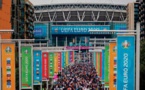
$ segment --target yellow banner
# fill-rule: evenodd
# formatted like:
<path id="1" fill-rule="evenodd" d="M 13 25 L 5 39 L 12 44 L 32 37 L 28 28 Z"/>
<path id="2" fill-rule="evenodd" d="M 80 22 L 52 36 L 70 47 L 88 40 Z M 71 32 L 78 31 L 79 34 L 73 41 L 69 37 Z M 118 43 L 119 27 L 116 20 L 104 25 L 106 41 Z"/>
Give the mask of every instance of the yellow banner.
<path id="1" fill-rule="evenodd" d="M 110 58 L 109 56 L 110 64 L 110 73 L 109 77 L 110 77 L 109 85 L 109 89 L 112 90 L 116 90 L 116 88 L 114 84 L 114 79 L 117 77 L 114 76 L 114 72 L 115 62 L 114 61 L 116 57 L 116 43 L 115 42 L 111 42 L 109 45 L 110 49 L 109 47 Z"/>
<path id="2" fill-rule="evenodd" d="M 58 73 L 58 53 L 56 53 L 58 52 L 54 53 L 54 68 L 55 66 L 54 71 L 56 73 Z"/>
<path id="3" fill-rule="evenodd" d="M 2 90 L 15 90 L 15 44 L 2 44 Z"/>
<path id="4" fill-rule="evenodd" d="M 66 66 L 68 66 L 68 62 L 69 58 L 68 56 L 68 52 L 66 52 Z"/>

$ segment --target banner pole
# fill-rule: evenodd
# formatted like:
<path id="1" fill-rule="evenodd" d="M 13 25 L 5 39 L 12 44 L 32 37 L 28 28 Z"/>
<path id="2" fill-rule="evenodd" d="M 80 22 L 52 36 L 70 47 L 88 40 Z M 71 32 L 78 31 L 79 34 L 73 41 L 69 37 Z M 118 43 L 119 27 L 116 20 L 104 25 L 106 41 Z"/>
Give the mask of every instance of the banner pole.
<path id="1" fill-rule="evenodd" d="M 137 31 L 136 40 L 136 90 L 140 90 L 140 24 L 138 21 L 136 25 L 137 26 L 136 31 Z"/>
<path id="2" fill-rule="evenodd" d="M 40 90 L 42 90 L 42 83 L 40 86 Z"/>
<path id="3" fill-rule="evenodd" d="M 18 48 L 19 52 L 19 90 L 21 90 L 21 41 L 18 41 L 19 49 Z"/>
<path id="4" fill-rule="evenodd" d="M 46 81 L 47 83 L 47 87 L 46 85 L 47 89 L 45 90 L 48 90 L 48 81 Z"/>

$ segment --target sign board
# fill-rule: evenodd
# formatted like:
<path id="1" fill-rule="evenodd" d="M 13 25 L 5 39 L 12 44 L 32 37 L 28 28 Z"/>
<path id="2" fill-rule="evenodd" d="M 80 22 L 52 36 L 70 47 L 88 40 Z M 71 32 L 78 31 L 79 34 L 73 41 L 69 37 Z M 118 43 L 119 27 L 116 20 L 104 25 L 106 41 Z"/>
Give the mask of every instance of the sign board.
<path id="1" fill-rule="evenodd" d="M 43 52 L 42 55 L 42 79 L 44 80 L 48 80 L 49 78 L 49 67 L 48 65 L 49 63 L 48 64 L 49 60 L 48 52 Z"/>
<path id="2" fill-rule="evenodd" d="M 90 26 L 92 25 L 88 26 L 80 26 L 82 25 L 78 26 L 71 26 L 73 25 L 67 26 L 55 26 L 57 25 L 53 26 L 52 25 L 51 30 L 52 34 L 63 34 L 61 35 L 66 34 L 72 34 L 70 35 L 75 34 L 75 35 L 78 34 L 90 34 L 89 30 L 110 30 L 110 26 L 108 25 L 96 25 L 92 26 L 94 25 Z"/>
<path id="3" fill-rule="evenodd" d="M 2 90 L 15 90 L 15 44 L 2 44 Z"/>
<path id="4" fill-rule="evenodd" d="M 135 90 L 135 36 L 118 36 L 117 39 L 117 90 Z"/>
<path id="5" fill-rule="evenodd" d="M 34 27 L 34 37 L 37 38 L 45 38 L 47 35 L 47 25 L 45 24 L 35 24 Z"/>
<path id="6" fill-rule="evenodd" d="M 21 76 L 22 81 L 21 79 L 22 83 L 21 81 L 22 85 L 22 89 L 32 88 L 32 47 L 30 46 L 22 46 L 21 49 L 22 58 L 21 65 L 22 65 L 21 68 L 21 72 L 22 78 Z"/>
<path id="7" fill-rule="evenodd" d="M 42 82 L 42 58 L 41 60 L 42 55 L 40 50 L 34 50 L 33 53 L 33 67 L 34 65 L 33 70 L 33 74 L 34 78 L 33 76 L 33 81 L 35 85 L 40 85 Z"/>

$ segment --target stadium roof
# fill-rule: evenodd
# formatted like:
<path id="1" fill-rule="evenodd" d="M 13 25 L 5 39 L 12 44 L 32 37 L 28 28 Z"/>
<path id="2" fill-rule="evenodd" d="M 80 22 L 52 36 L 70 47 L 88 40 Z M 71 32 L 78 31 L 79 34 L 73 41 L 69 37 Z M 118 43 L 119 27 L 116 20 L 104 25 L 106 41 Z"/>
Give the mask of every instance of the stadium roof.
<path id="1" fill-rule="evenodd" d="M 127 3 L 136 1 L 134 0 L 29 0 L 35 5 L 44 5 L 48 4 L 46 5 L 51 4 L 51 5 L 54 4 L 88 4 L 86 3 L 91 4 L 108 4 L 123 5 L 127 5 Z"/>

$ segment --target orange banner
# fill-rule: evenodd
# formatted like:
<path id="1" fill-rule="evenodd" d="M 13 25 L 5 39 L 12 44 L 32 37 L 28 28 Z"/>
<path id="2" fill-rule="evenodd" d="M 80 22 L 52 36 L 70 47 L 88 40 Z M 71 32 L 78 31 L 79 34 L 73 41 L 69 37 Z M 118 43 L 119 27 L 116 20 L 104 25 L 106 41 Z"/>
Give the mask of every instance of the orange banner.
<path id="1" fill-rule="evenodd" d="M 60 53 L 55 52 L 54 55 L 54 69 L 55 73 L 58 73 L 59 69 L 58 71 L 58 54 Z"/>
<path id="2" fill-rule="evenodd" d="M 6 43 L 8 44 L 2 44 L 2 90 L 15 90 L 15 44 L 10 44 Z"/>
<path id="3" fill-rule="evenodd" d="M 116 57 L 116 43 L 115 42 L 111 42 L 109 45 L 110 49 L 109 47 L 110 59 L 109 58 L 110 62 L 110 73 L 109 78 L 110 76 L 109 86 L 109 90 L 116 90 L 116 87 L 114 83 L 116 83 L 114 81 L 116 77 L 114 74 L 115 70 L 114 72 L 115 62 L 114 61 Z"/>

